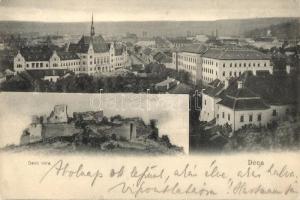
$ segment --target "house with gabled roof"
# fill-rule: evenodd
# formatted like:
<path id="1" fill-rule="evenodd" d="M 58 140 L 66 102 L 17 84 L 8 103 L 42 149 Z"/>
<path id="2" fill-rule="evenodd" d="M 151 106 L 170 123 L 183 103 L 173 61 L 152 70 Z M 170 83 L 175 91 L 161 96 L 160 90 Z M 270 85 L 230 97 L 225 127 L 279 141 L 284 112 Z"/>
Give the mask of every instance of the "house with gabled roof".
<path id="1" fill-rule="evenodd" d="M 258 126 L 265 126 L 274 121 L 280 120 L 291 114 L 295 113 L 297 101 L 296 95 L 294 91 L 296 84 L 295 79 L 289 75 L 285 76 L 263 75 L 265 76 L 255 76 L 250 73 L 244 73 L 241 77 L 228 79 L 224 83 L 219 80 L 216 80 L 208 84 L 208 86 L 202 93 L 202 109 L 200 115 L 200 121 L 211 121 L 216 120 L 216 124 L 221 125 L 229 124 L 234 132 L 246 125 L 252 124 Z"/>

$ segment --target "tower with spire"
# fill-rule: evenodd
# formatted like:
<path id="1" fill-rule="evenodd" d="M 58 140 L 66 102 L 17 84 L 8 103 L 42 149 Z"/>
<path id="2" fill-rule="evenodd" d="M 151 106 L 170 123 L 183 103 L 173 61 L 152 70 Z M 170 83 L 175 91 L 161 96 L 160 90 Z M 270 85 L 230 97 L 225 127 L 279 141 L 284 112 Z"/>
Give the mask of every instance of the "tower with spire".
<path id="1" fill-rule="evenodd" d="M 91 27 L 90 35 L 92 38 L 95 34 L 94 26 L 93 19 L 93 12 L 92 14 L 92 18 Z"/>

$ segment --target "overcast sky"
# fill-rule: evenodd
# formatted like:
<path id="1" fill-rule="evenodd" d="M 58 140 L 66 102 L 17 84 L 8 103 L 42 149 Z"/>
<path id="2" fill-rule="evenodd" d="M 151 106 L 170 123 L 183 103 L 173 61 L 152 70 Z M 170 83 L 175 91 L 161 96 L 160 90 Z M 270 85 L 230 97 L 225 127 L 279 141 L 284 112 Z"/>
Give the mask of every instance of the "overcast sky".
<path id="1" fill-rule="evenodd" d="M 208 20 L 240 18 L 273 17 L 300 17 L 300 0 L 83 0 L 0 0 L 0 20 L 38 21 L 57 22 L 67 22 L 90 21 L 92 11 L 96 21 L 133 21 L 166 20 L 175 20 L 179 21 L 192 20 Z"/>

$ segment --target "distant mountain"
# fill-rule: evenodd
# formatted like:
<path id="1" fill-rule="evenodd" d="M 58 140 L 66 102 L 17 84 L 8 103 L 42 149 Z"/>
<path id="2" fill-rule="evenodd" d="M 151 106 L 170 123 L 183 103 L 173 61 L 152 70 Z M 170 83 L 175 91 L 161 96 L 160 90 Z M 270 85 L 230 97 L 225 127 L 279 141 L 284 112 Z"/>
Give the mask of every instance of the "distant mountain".
<path id="1" fill-rule="evenodd" d="M 280 39 L 290 39 L 299 38 L 300 36 L 300 21 L 295 19 L 295 20 L 290 21 L 274 25 L 271 25 L 267 27 L 261 28 L 257 28 L 253 30 L 246 32 L 245 35 L 247 37 L 251 37 L 253 38 L 258 37 L 262 37 L 266 36 L 268 32 L 273 36 L 274 36 Z"/>
<path id="2" fill-rule="evenodd" d="M 96 34 L 110 35 L 124 35 L 128 32 L 135 33 L 140 36 L 146 31 L 148 36 L 185 36 L 188 31 L 194 34 L 206 34 L 210 35 L 213 33 L 215 34 L 217 29 L 218 34 L 224 36 L 238 36 L 242 35 L 246 32 L 256 29 L 259 29 L 296 20 L 299 21 L 299 18 L 258 18 L 254 19 L 234 19 L 228 20 L 206 21 L 157 21 L 135 22 L 95 22 L 95 28 Z M 79 34 L 77 35 L 85 34 L 89 34 L 90 26 L 90 22 L 66 23 L 57 23 L 35 22 L 4 21 L 3 21 L 0 21 L 0 32 L 20 33 L 38 32 L 44 34 Z"/>

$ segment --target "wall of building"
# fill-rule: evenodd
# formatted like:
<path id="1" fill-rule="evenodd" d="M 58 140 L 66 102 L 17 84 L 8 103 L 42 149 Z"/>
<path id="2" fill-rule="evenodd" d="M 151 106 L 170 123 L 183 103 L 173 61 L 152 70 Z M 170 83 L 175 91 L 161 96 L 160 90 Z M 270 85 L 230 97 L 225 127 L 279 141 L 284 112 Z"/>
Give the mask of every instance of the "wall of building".
<path id="1" fill-rule="evenodd" d="M 270 60 L 222 60 L 214 59 L 203 57 L 202 66 L 202 79 L 205 84 L 211 82 L 216 79 L 223 81 L 227 78 L 234 77 L 238 77 L 246 71 L 252 71 L 255 76 L 257 71 L 270 71 L 268 72 L 272 74 L 273 72 L 273 68 L 270 63 Z"/>
<path id="2" fill-rule="evenodd" d="M 65 123 L 59 124 L 54 124 L 48 123 L 43 125 L 42 132 L 43 139 L 47 138 L 63 136 L 70 136 L 74 134 L 79 133 L 83 130 L 79 129 L 76 129 L 74 124 L 69 124 Z"/>
<path id="3" fill-rule="evenodd" d="M 14 57 L 14 70 L 18 72 L 19 71 L 24 71 L 25 69 L 25 65 L 26 67 L 25 62 L 25 60 L 23 56 L 19 53 Z"/>
<path id="4" fill-rule="evenodd" d="M 272 106 L 268 109 L 264 110 L 250 110 L 238 111 L 234 111 L 231 109 L 221 105 L 219 105 L 218 114 L 217 118 L 216 123 L 220 125 L 223 125 L 227 123 L 231 125 L 236 130 L 237 130 L 248 124 L 253 124 L 257 126 L 265 126 L 273 121 L 276 121 L 282 119 L 291 113 L 294 108 L 295 110 L 295 106 L 289 105 Z M 276 115 L 272 115 L 274 110 L 276 110 Z M 261 115 L 261 120 L 257 120 L 259 115 Z M 241 116 L 244 116 L 244 120 L 242 122 L 241 120 Z M 230 120 L 228 120 L 228 113 L 230 116 Z M 250 120 L 250 116 L 252 116 L 252 123 Z M 223 117 L 223 111 L 225 116 Z M 235 122 L 234 126 L 233 122 Z"/>
<path id="5" fill-rule="evenodd" d="M 220 100 L 210 96 L 203 93 L 202 94 L 202 107 L 200 115 L 200 121 L 206 121 L 208 122 L 216 118 L 217 113 L 218 113 L 217 105 L 216 103 Z"/>
<path id="6" fill-rule="evenodd" d="M 202 60 L 200 54 L 195 53 L 183 52 L 180 52 L 173 54 L 172 61 L 175 69 L 179 70 L 183 70 L 189 72 L 191 76 L 192 81 L 195 83 L 199 80 L 201 79 L 202 65 Z"/>

